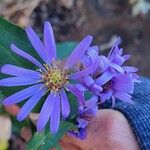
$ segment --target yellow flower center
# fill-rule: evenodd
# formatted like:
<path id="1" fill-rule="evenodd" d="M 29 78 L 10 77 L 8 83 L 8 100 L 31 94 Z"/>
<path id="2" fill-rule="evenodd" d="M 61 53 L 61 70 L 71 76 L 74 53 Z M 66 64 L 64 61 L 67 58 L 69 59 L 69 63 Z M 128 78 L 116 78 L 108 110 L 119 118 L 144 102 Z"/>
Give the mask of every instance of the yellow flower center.
<path id="1" fill-rule="evenodd" d="M 55 92 L 57 92 L 59 90 L 63 87 L 64 87 L 65 84 L 69 82 L 68 81 L 67 70 L 66 70 L 62 68 L 58 65 L 58 67 L 55 63 L 54 67 L 52 64 L 52 66 L 48 66 L 47 64 L 45 65 L 44 65 L 46 69 L 46 71 L 42 73 L 42 77 L 43 81 L 50 91 Z"/>

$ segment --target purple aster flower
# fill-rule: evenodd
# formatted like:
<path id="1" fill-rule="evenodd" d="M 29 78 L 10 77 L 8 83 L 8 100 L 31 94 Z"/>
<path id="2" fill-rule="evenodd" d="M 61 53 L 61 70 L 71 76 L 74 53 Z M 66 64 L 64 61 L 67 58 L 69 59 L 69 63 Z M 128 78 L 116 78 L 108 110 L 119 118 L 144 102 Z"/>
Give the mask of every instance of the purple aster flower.
<path id="1" fill-rule="evenodd" d="M 98 110 L 97 100 L 98 102 L 98 100 L 96 96 L 93 96 L 93 97 L 86 101 L 85 100 L 85 104 L 84 106 L 80 105 L 80 106 L 77 118 L 76 119 L 76 123 L 78 130 L 71 131 L 70 130 L 68 134 L 75 136 L 76 138 L 85 139 L 87 135 L 86 132 L 87 128 L 89 125 L 90 120 L 95 116 Z"/>
<path id="2" fill-rule="evenodd" d="M 139 81 L 139 76 L 136 72 L 139 70 L 137 68 L 130 66 L 124 66 L 122 67 L 125 72 L 125 74 L 130 74 L 131 75 L 134 82 L 141 83 L 140 79 Z"/>
<path id="3" fill-rule="evenodd" d="M 105 82 L 109 81 L 114 75 L 114 74 L 118 72 L 123 74 L 124 72 L 124 68 L 123 70 L 122 66 L 125 62 L 126 61 L 130 58 L 130 55 L 129 54 L 125 55 L 123 55 L 123 49 L 118 47 L 121 42 L 121 40 L 122 39 L 118 38 L 114 45 L 111 49 L 107 57 L 106 57 L 102 55 L 100 57 L 100 63 L 101 61 L 99 68 L 99 73 L 102 74 L 99 78 L 99 80 L 103 81 L 102 80 L 103 77 L 105 80 Z M 107 77 L 107 81 L 106 79 Z"/>
<path id="4" fill-rule="evenodd" d="M 82 63 L 86 66 L 90 66 L 94 63 L 92 59 L 97 60 L 99 59 L 99 65 L 98 69 L 89 75 L 85 76 L 81 79 L 80 80 L 82 84 L 81 86 L 82 86 L 86 89 L 93 92 L 100 100 L 101 102 L 105 102 L 107 100 L 112 99 L 113 105 L 114 107 L 115 99 L 116 98 L 126 102 L 132 103 L 131 97 L 130 93 L 131 95 L 133 92 L 134 86 L 134 82 L 139 82 L 138 79 L 138 75 L 135 73 L 139 70 L 138 69 L 130 66 L 123 66 L 124 62 L 130 58 L 130 55 L 122 55 L 123 53 L 123 49 L 119 47 L 120 42 L 120 38 L 118 38 L 118 39 L 112 48 L 108 56 L 109 57 L 106 57 L 102 55 L 99 56 L 98 52 L 97 47 L 95 47 L 89 48 L 82 59 Z"/>
<path id="5" fill-rule="evenodd" d="M 13 77 L 6 78 L 0 80 L 0 86 L 4 86 L 8 87 L 15 86 L 30 86 L 10 96 L 5 98 L 3 102 L 4 105 L 11 105 L 22 101 L 28 99 L 21 109 L 16 118 L 20 121 L 24 120 L 44 95 L 48 92 L 48 95 L 41 109 L 39 117 L 37 124 L 37 130 L 42 131 L 50 119 L 50 128 L 52 135 L 58 131 L 61 116 L 64 118 L 68 117 L 70 110 L 69 102 L 66 94 L 66 90 L 71 92 L 77 96 L 78 98 L 84 100 L 81 94 L 75 91 L 73 85 L 71 85 L 70 80 L 85 76 L 89 74 L 95 70 L 98 66 L 98 62 L 94 64 L 87 68 L 82 69 L 77 67 L 76 65 L 80 60 L 80 59 L 87 50 L 90 45 L 92 41 L 92 37 L 88 36 L 82 40 L 67 59 L 66 61 L 62 61 L 57 59 L 56 46 L 53 31 L 51 26 L 49 22 L 45 22 L 44 29 L 44 43 L 40 40 L 34 31 L 29 27 L 26 28 L 26 32 L 29 39 L 32 45 L 41 58 L 43 63 L 40 62 L 33 57 L 22 50 L 18 48 L 13 44 L 9 47 L 16 53 L 34 64 L 39 69 L 33 70 L 19 67 L 9 64 L 4 65 L 1 69 L 1 72 L 5 74 L 12 75 Z"/>
<path id="6" fill-rule="evenodd" d="M 127 74 L 116 74 L 113 78 L 106 83 L 102 85 L 101 85 L 103 89 L 99 95 L 100 99 L 101 102 L 105 102 L 107 100 L 112 99 L 112 107 L 114 107 L 116 97 L 117 98 L 120 100 L 125 101 L 123 102 L 133 103 L 132 99 L 131 101 L 131 95 L 129 94 L 133 94 L 134 86 L 134 80 L 132 76 L 133 75 Z"/>

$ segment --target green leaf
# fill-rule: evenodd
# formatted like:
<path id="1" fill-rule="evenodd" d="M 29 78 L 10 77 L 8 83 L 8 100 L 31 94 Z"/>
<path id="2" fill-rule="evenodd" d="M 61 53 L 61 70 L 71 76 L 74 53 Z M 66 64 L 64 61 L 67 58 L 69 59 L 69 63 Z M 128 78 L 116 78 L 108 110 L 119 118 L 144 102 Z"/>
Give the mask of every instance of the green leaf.
<path id="1" fill-rule="evenodd" d="M 68 130 L 75 128 L 76 128 L 72 123 L 68 122 L 62 122 L 60 125 L 60 127 L 58 133 L 56 135 L 52 135 L 48 133 L 48 136 L 46 138 L 45 143 L 42 148 L 41 150 L 45 150 L 50 149 L 64 136 L 64 134 L 68 132 Z"/>
<path id="2" fill-rule="evenodd" d="M 36 150 L 44 143 L 45 137 L 45 132 L 41 133 L 37 133 L 39 132 L 35 133 L 35 134 L 32 138 L 28 143 L 27 146 L 27 150 Z"/>
<path id="3" fill-rule="evenodd" d="M 0 102 L 1 104 L 3 97 L 4 99 L 4 96 L 0 90 Z"/>
<path id="4" fill-rule="evenodd" d="M 2 105 L 2 100 L 4 97 L 4 96 L 1 92 L 0 90 L 0 114 L 4 113 L 3 112 Z"/>
<path id="5" fill-rule="evenodd" d="M 10 48 L 10 44 L 14 43 L 15 44 L 21 49 L 22 49 L 31 54 L 32 51 L 33 53 L 33 48 L 28 40 L 24 30 L 21 28 L 15 25 L 0 17 L 0 54 L 1 52 L 0 59 L 0 66 L 4 65 L 5 64 L 13 64 L 19 66 L 21 66 L 29 68 L 35 68 L 35 67 L 32 63 L 28 62 L 24 59 L 15 54 Z M 13 87 L 13 90 L 10 90 L 10 88 L 2 88 L 1 86 L 1 90 L 2 90 L 4 95 L 9 95 L 20 89 L 20 87 Z M 0 78 L 6 77 L 2 74 L 0 74 Z"/>
<path id="6" fill-rule="evenodd" d="M 27 66 L 34 67 L 34 65 L 30 63 L 29 63 L 24 59 L 23 59 L 15 54 L 10 48 L 10 44 L 14 43 L 15 44 L 21 49 L 22 49 L 31 54 L 33 53 L 33 48 L 30 43 L 26 35 L 25 31 L 21 28 L 11 23 L 4 19 L 5 18 L 0 17 L 0 50 L 1 54 L 0 57 L 0 65 L 5 65 L 3 64 L 10 63 L 15 64 L 21 66 Z"/>
<path id="7" fill-rule="evenodd" d="M 70 114 L 68 118 L 69 121 L 73 121 L 71 120 L 75 118 L 74 117 L 77 115 L 78 111 L 78 103 L 77 99 L 73 94 L 69 93 L 68 92 L 68 96 L 67 94 L 69 101 L 71 110 Z"/>
<path id="8" fill-rule="evenodd" d="M 72 129 L 76 128 L 75 127 L 72 123 L 64 121 L 60 124 L 60 127 L 58 133 L 54 135 L 51 135 L 49 131 L 47 130 L 46 134 L 45 132 L 41 133 L 36 133 L 32 139 L 31 139 L 27 145 L 27 150 L 35 150 L 39 149 L 42 150 L 46 150 L 50 149 L 56 145 L 57 142 L 58 144 L 58 142 L 68 130 Z"/>
<path id="9" fill-rule="evenodd" d="M 63 59 L 70 55 L 73 50 L 77 45 L 77 43 L 75 42 L 65 42 L 57 44 L 57 54 L 59 59 Z"/>

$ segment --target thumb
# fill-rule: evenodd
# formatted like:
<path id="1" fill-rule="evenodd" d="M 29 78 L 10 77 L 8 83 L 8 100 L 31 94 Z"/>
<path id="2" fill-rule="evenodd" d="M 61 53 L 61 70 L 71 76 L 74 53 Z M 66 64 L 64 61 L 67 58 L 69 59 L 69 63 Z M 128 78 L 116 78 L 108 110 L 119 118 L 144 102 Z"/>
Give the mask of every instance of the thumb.
<path id="1" fill-rule="evenodd" d="M 119 111 L 108 109 L 102 109 L 104 110 L 99 110 L 96 117 L 92 119 L 91 120 L 87 129 L 87 138 L 84 140 L 77 139 L 68 135 L 65 135 L 63 139 L 61 140 L 61 144 L 64 150 L 76 148 L 76 150 L 80 149 L 81 150 L 101 150 L 99 149 L 106 150 L 132 150 L 139 150 L 138 143 L 137 143 L 133 133 L 129 124 L 124 115 L 119 112 Z"/>

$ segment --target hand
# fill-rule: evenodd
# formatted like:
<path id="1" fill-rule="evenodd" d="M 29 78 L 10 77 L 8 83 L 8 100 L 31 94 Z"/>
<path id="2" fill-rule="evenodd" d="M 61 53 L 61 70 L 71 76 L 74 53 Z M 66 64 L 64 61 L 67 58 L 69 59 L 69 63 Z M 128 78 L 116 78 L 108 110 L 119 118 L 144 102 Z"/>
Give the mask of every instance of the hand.
<path id="1" fill-rule="evenodd" d="M 139 147 L 135 137 L 128 122 L 123 114 L 122 115 L 119 111 L 108 109 L 102 109 L 104 110 L 99 110 L 99 111 L 96 117 L 92 119 L 87 130 L 87 138 L 84 140 L 77 139 L 71 136 L 67 135 L 65 135 L 63 139 L 60 142 L 61 145 L 63 150 L 139 150 Z"/>

